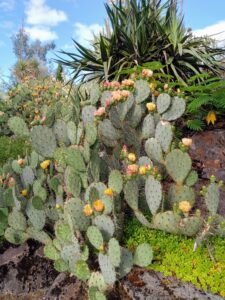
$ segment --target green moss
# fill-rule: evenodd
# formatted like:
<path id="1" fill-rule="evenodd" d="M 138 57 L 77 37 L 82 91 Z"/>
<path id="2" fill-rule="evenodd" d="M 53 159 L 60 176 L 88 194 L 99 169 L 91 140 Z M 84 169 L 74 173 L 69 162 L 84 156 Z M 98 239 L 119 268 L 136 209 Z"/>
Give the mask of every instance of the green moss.
<path id="1" fill-rule="evenodd" d="M 216 262 L 213 262 L 210 258 L 207 248 L 201 245 L 195 252 L 193 251 L 194 239 L 185 237 L 168 234 L 161 231 L 151 230 L 145 227 L 141 226 L 137 220 L 133 219 L 127 222 L 125 233 L 125 244 L 131 249 L 136 248 L 140 243 L 147 242 L 151 244 L 154 250 L 154 263 L 147 268 L 162 272 L 166 276 L 174 275 L 179 279 L 186 282 L 192 282 L 196 287 L 225 297 L 225 240 L 221 238 L 212 238 L 211 242 L 215 248 L 214 257 Z"/>
<path id="2" fill-rule="evenodd" d="M 19 157 L 17 156 L 24 157 L 28 151 L 29 154 L 31 148 L 27 141 L 26 140 L 21 138 L 14 138 L 5 136 L 1 136 L 0 139 L 0 166 L 1 166 L 10 158 L 18 159 L 17 158 Z"/>

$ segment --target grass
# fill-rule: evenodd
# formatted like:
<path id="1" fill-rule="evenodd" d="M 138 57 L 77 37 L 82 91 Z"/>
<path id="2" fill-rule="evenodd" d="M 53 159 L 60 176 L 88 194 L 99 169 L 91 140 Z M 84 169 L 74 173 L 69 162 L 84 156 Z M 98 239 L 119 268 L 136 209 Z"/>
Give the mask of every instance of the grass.
<path id="1" fill-rule="evenodd" d="M 29 153 L 31 148 L 28 142 L 26 142 L 26 140 L 22 138 L 15 138 L 4 136 L 0 136 L 0 166 L 2 166 L 8 159 L 9 158 L 17 159 L 19 157 L 17 156 L 24 157 L 26 154 L 27 151 Z"/>
<path id="2" fill-rule="evenodd" d="M 162 272 L 166 276 L 170 276 L 174 275 L 179 279 L 185 282 L 190 282 L 200 289 L 225 297 L 225 239 L 219 238 L 212 238 L 211 242 L 214 247 L 214 253 L 215 263 L 211 260 L 207 249 L 204 245 L 198 248 L 195 252 L 193 251 L 194 239 L 185 237 L 168 234 L 161 231 L 151 230 L 145 227 L 141 226 L 137 220 L 134 219 L 128 220 L 125 232 L 125 243 L 130 249 L 134 249 L 140 244 L 144 242 L 150 243 L 154 251 L 154 263 L 147 268 Z"/>

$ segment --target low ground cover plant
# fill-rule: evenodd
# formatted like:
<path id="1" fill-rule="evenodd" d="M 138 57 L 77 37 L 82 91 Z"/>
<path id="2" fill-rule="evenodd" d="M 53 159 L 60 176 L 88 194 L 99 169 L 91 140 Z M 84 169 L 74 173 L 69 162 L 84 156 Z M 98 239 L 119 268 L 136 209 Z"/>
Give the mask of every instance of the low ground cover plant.
<path id="1" fill-rule="evenodd" d="M 213 246 L 213 254 L 214 260 L 212 260 L 206 247 L 202 246 L 197 249 L 197 251 L 193 251 L 193 246 L 195 242 L 193 238 L 175 235 L 171 235 L 161 231 L 151 230 L 139 225 L 141 224 L 135 219 L 128 219 L 125 231 L 125 243 L 129 249 L 134 249 L 143 242 L 148 242 L 152 246 L 154 254 L 153 263 L 147 268 L 161 272 L 166 276 L 175 276 L 185 282 L 191 282 L 200 289 L 213 293 L 218 294 L 225 298 L 225 284 L 224 280 L 225 272 L 224 241 L 224 238 L 214 237 L 210 238 L 210 242 Z"/>

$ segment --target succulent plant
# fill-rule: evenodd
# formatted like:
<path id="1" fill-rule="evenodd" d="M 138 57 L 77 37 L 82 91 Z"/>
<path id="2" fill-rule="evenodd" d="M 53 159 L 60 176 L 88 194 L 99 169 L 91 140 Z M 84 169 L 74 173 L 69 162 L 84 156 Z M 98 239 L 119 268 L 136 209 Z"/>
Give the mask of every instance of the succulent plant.
<path id="1" fill-rule="evenodd" d="M 14 117 L 9 120 L 8 125 L 15 134 L 26 136 L 31 142 L 33 152 L 24 158 L 24 164 L 20 164 L 17 160 L 11 160 L 4 166 L 0 184 L 0 235 L 4 234 L 9 243 L 20 244 L 29 239 L 33 239 L 43 243 L 45 256 L 54 261 L 55 270 L 69 273 L 88 283 L 88 295 L 91 300 L 107 299 L 105 295 L 115 282 L 128 274 L 135 263 L 143 268 L 151 264 L 153 258 L 152 247 L 147 244 L 138 245 L 134 253 L 120 246 L 120 241 L 123 231 L 125 209 L 129 208 L 137 219 L 145 226 L 176 234 L 194 236 L 203 229 L 203 219 L 200 214 L 194 213 L 195 192 L 194 186 L 198 178 L 197 173 L 192 170 L 192 162 L 186 148 L 176 148 L 174 141 L 174 125 L 176 120 L 182 116 L 186 105 L 185 100 L 165 93 L 152 95 L 148 80 L 138 79 L 132 87 L 125 87 L 117 83 L 104 85 L 102 93 L 98 84 L 93 82 L 81 88 L 82 99 L 77 96 L 66 103 L 54 103 L 53 108 L 43 104 L 41 111 L 48 118 L 43 123 L 39 121 L 28 127 L 22 118 Z M 215 219 L 213 227 L 217 234 L 224 236 L 223 221 L 217 215 L 219 199 L 219 185 L 213 177 L 209 186 L 202 190 L 209 213 Z M 143 207 L 148 208 L 152 215 L 151 221 L 142 213 Z M 164 188 L 164 181 L 169 178 L 169 188 Z M 94 257 L 95 262 L 93 270 L 91 261 Z M 99 114 L 100 108 L 104 113 Z"/>

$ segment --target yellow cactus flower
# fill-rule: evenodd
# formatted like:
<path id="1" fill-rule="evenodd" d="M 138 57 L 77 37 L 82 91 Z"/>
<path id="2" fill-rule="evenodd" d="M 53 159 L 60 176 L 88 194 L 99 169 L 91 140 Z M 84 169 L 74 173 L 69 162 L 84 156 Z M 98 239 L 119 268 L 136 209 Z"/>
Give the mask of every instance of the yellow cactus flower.
<path id="1" fill-rule="evenodd" d="M 142 166 L 140 167 L 139 168 L 139 174 L 142 175 L 146 175 L 147 170 L 146 166 Z"/>
<path id="2" fill-rule="evenodd" d="M 211 122 L 213 126 L 215 122 L 217 118 L 216 119 L 216 115 L 215 112 L 211 111 L 210 111 L 207 116 L 206 119 L 208 126 Z"/>
<path id="3" fill-rule="evenodd" d="M 128 156 L 128 160 L 132 162 L 135 162 L 136 160 L 136 155 L 133 153 L 129 153 Z"/>
<path id="4" fill-rule="evenodd" d="M 187 147 L 191 147 L 192 143 L 192 139 L 190 138 L 183 138 L 182 141 L 183 145 Z"/>
<path id="5" fill-rule="evenodd" d="M 56 204 L 56 209 L 60 209 L 61 207 L 61 205 L 60 204 Z"/>
<path id="6" fill-rule="evenodd" d="M 25 189 L 21 191 L 21 193 L 25 198 L 28 194 L 28 191 Z"/>
<path id="7" fill-rule="evenodd" d="M 46 169 L 48 168 L 50 164 L 50 160 L 46 160 L 44 161 L 40 164 L 41 168 L 45 170 Z"/>
<path id="8" fill-rule="evenodd" d="M 179 204 L 179 209 L 184 213 L 188 213 L 191 209 L 192 208 L 190 202 L 188 201 L 181 201 Z"/>
<path id="9" fill-rule="evenodd" d="M 93 214 L 93 210 L 89 204 L 86 204 L 84 207 L 83 211 L 86 217 L 87 216 L 91 216 Z"/>
<path id="10" fill-rule="evenodd" d="M 102 212 L 104 210 L 104 206 L 103 202 L 99 199 L 97 200 L 95 200 L 93 204 L 94 209 L 98 212 Z"/>
<path id="11" fill-rule="evenodd" d="M 104 250 L 104 244 L 103 244 L 99 247 L 99 251 L 103 252 Z"/>
<path id="12" fill-rule="evenodd" d="M 149 112 L 153 112 L 156 108 L 156 104 L 155 104 L 151 102 L 150 102 L 146 104 L 146 106 Z"/>
<path id="13" fill-rule="evenodd" d="M 107 188 L 104 192 L 105 195 L 112 197 L 113 196 L 113 192 L 112 188 Z"/>

